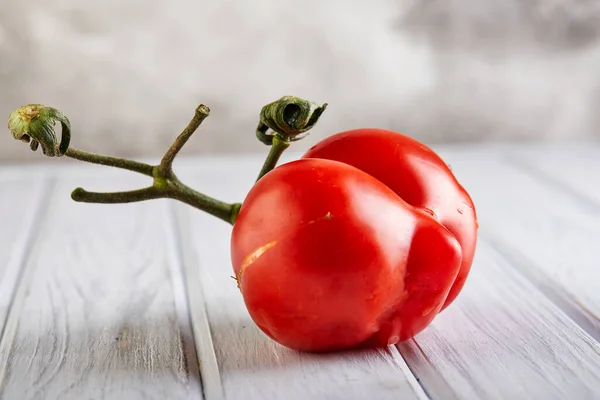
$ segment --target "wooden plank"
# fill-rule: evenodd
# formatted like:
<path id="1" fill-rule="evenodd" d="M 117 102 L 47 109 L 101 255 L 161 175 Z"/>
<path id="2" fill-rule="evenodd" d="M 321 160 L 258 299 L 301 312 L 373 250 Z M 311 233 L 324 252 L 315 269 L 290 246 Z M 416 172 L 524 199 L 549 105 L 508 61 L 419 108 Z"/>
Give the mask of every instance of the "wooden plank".
<path id="1" fill-rule="evenodd" d="M 284 348 L 262 334 L 250 319 L 232 274 L 229 252 L 229 242 L 231 227 L 227 224 L 185 205 L 177 204 L 176 209 L 182 235 L 182 247 L 190 252 L 185 258 L 188 279 L 198 280 L 203 299 L 198 298 L 200 291 L 194 291 L 195 297 L 190 302 L 192 315 L 206 313 L 209 321 L 208 328 L 198 327 L 203 332 L 210 331 L 215 353 L 202 371 L 204 387 L 228 399 L 382 399 L 426 399 L 427 397 L 394 347 L 378 350 L 317 355 L 297 352 Z M 241 201 L 260 169 L 260 159 L 243 159 L 228 166 L 218 162 L 212 167 L 186 169 L 179 173 L 183 180 L 198 189 L 227 201 Z"/>
<path id="2" fill-rule="evenodd" d="M 1 397 L 8 399 L 179 399 L 202 398 L 186 310 L 174 293 L 173 284 L 181 286 L 173 240 L 165 229 L 169 222 L 165 201 L 155 201 L 130 205 L 96 205 L 75 203 L 70 198 L 70 190 L 84 183 L 89 190 L 115 190 L 133 188 L 149 183 L 146 178 L 129 175 L 122 179 L 103 168 L 103 178 L 92 179 L 81 174 L 76 178 L 60 180 L 50 200 L 49 213 L 42 225 L 8 319 L 5 334 L 0 345 L 0 361 Z"/>
<path id="3" fill-rule="evenodd" d="M 600 143 L 587 143 L 583 144 L 576 143 L 572 144 L 528 146 L 522 149 L 516 148 L 509 152 L 509 158 L 512 164 L 517 166 L 521 170 L 533 175 L 562 191 L 568 191 L 582 203 L 586 206 L 600 210 Z"/>
<path id="4" fill-rule="evenodd" d="M 507 152 L 482 149 L 476 152 L 462 151 L 452 151 L 444 153 L 460 180 L 473 197 L 479 216 L 481 236 L 490 240 L 513 264 L 594 337 L 600 340 L 600 292 L 597 287 L 600 280 L 598 237 L 600 239 L 600 210 L 581 200 L 570 191 L 551 183 L 519 165 L 506 156 Z M 568 171 L 569 162 L 565 159 L 562 165 Z"/>
<path id="5" fill-rule="evenodd" d="M 480 242 L 471 274 L 463 292 L 452 305 L 435 319 L 433 324 L 413 340 L 400 344 L 399 350 L 432 399 L 600 399 L 600 345 L 592 339 L 485 242 Z"/>
<path id="6" fill-rule="evenodd" d="M 224 394 L 210 328 L 204 297 L 204 291 L 196 257 L 190 249 L 185 249 L 189 244 L 189 229 L 187 224 L 183 224 L 177 220 L 175 211 L 176 207 L 174 204 L 171 208 L 174 222 L 171 227 L 174 237 L 177 238 L 177 242 L 181 259 L 179 260 L 183 265 L 186 284 L 186 294 L 191 310 L 190 319 L 196 346 L 204 398 L 208 400 L 225 400 Z"/>
<path id="7" fill-rule="evenodd" d="M 48 193 L 49 186 L 45 184 L 42 176 L 8 176 L 0 172 L 0 335 L 3 329 L 8 310 L 12 301 L 15 289 L 21 275 L 23 264 L 35 234 L 35 229 L 43 217 L 43 205 L 44 195 Z"/>

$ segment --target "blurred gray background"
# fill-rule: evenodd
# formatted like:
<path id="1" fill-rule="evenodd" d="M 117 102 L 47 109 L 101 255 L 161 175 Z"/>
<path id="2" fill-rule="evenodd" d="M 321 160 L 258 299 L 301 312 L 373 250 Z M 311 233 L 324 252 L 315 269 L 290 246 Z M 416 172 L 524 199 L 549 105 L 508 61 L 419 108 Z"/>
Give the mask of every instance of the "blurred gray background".
<path id="1" fill-rule="evenodd" d="M 425 142 L 576 140 L 600 137 L 600 1 L 590 0 L 305 0 L 301 2 L 274 0 L 170 0 L 0 0 L 0 114 L 6 117 L 15 107 L 34 102 L 52 105 L 62 110 L 73 122 L 73 147 L 117 156 L 159 157 L 191 117 L 197 103 L 207 104 L 213 113 L 185 149 L 186 155 L 267 151 L 254 137 L 260 107 L 284 95 L 295 95 L 331 105 L 309 138 L 295 145 L 296 150 L 304 150 L 321 138 L 338 131 L 362 126 L 382 127 L 405 132 Z M 0 162 L 16 162 L 43 159 L 12 138 L 7 129 L 0 137 Z"/>

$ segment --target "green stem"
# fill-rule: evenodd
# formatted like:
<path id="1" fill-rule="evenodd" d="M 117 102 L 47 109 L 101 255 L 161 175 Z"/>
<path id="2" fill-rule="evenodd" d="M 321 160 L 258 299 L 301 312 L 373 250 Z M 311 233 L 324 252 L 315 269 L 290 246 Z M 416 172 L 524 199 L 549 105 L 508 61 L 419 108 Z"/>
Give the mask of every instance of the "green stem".
<path id="1" fill-rule="evenodd" d="M 180 135 L 176 139 L 165 154 L 158 168 L 161 175 L 167 177 L 172 173 L 172 165 L 175 158 L 180 151 L 204 120 L 206 118 L 210 115 L 210 108 L 204 105 L 201 105 L 196 108 L 194 117 L 192 119 Z"/>
<path id="2" fill-rule="evenodd" d="M 272 139 L 272 144 L 270 150 L 261 170 L 257 179 L 258 182 L 261 178 L 265 175 L 273 169 L 274 169 L 284 151 L 290 146 L 290 142 L 282 138 L 279 134 L 275 134 Z"/>
<path id="3" fill-rule="evenodd" d="M 138 202 L 163 197 L 161 192 L 154 186 L 144 188 L 130 191 L 116 192 L 89 192 L 82 188 L 77 188 L 72 192 L 71 196 L 74 201 L 88 203 L 112 204 Z"/>
<path id="4" fill-rule="evenodd" d="M 176 178 L 152 185 L 148 187 L 135 190 L 118 192 L 89 192 L 82 188 L 78 188 L 73 191 L 71 196 L 74 201 L 88 203 L 109 204 L 130 203 L 162 198 L 169 198 L 177 200 L 208 213 L 220 219 L 233 224 L 240 208 L 240 204 L 229 204 L 215 199 L 197 191 L 182 183 Z"/>
<path id="5" fill-rule="evenodd" d="M 170 189 L 165 191 L 166 197 L 175 199 L 196 208 L 204 211 L 224 221 L 234 224 L 241 205 L 240 203 L 229 204 L 206 195 L 197 191 L 181 182 L 175 177 L 171 184 Z"/>
<path id="6" fill-rule="evenodd" d="M 94 164 L 109 166 L 132 171 L 151 177 L 153 177 L 153 166 L 151 165 L 131 160 L 113 157 L 81 151 L 73 148 L 70 148 L 66 151 L 65 156 L 78 160 Z"/>

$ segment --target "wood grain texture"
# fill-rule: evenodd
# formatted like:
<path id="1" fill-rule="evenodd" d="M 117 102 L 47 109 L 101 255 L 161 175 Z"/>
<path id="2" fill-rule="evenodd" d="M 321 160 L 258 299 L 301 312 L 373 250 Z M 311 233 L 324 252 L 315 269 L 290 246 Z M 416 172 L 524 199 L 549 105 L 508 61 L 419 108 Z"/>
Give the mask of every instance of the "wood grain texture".
<path id="1" fill-rule="evenodd" d="M 600 345 L 582 330 L 485 242 L 480 242 L 473 268 L 463 292 L 452 305 L 435 319 L 433 324 L 414 339 L 397 346 L 432 399 L 548 399 L 600 399 Z"/>
<path id="2" fill-rule="evenodd" d="M 558 190 L 569 193 L 586 206 L 600 211 L 600 142 L 594 143 L 553 144 L 533 146 L 526 146 L 508 151 L 509 158 L 512 164 L 517 165 L 519 169 L 535 176 Z"/>
<path id="3" fill-rule="evenodd" d="M 41 176 L 29 176 L 18 179 L 13 175 L 0 173 L 0 335 L 3 330 L 4 324 L 14 293 L 15 289 L 20 277 L 26 255 L 29 251 L 31 243 L 35 236 L 35 231 L 41 220 L 44 213 L 43 200 L 49 189 L 49 185 L 44 184 Z"/>
<path id="4" fill-rule="evenodd" d="M 446 152 L 447 158 L 461 182 L 472 195 L 479 215 L 481 236 L 488 239 L 523 273 L 571 316 L 583 325 L 596 339 L 600 339 L 600 269 L 598 265 L 600 250 L 598 243 L 600 236 L 600 210 L 589 201 L 584 201 L 567 188 L 556 183 L 554 175 L 551 182 L 514 159 L 510 154 L 510 148 L 497 151 L 488 149 Z M 566 150 L 570 155 L 557 162 L 567 171 L 571 169 L 572 175 L 562 175 L 572 183 L 577 179 L 590 179 L 592 172 L 585 172 L 585 168 L 573 169 L 582 153 Z M 592 179 L 585 185 L 594 186 Z M 575 179 L 577 173 L 584 174 Z"/>
<path id="5" fill-rule="evenodd" d="M 150 202 L 133 205 L 96 205 L 75 203 L 69 198 L 70 190 L 84 182 L 89 190 L 116 190 L 135 187 L 148 181 L 131 176 L 120 180 L 103 168 L 103 179 L 61 179 L 50 200 L 48 215 L 42 225 L 9 316 L 0 349 L 1 399 L 200 399 L 201 393 L 197 369 L 189 356 L 194 350 L 185 309 L 179 310 L 173 286 L 178 271 L 172 239 L 164 229 L 169 223 L 164 202 Z"/>
<path id="6" fill-rule="evenodd" d="M 317 355 L 297 352 L 282 347 L 261 333 L 250 319 L 232 274 L 229 249 L 231 227 L 227 224 L 187 206 L 177 204 L 176 209 L 182 235 L 182 247 L 191 251 L 186 260 L 186 269 L 199 280 L 203 294 L 203 304 L 197 296 L 191 303 L 192 314 L 202 314 L 205 308 L 214 347 L 216 362 L 210 361 L 210 367 L 219 369 L 210 373 L 203 369 L 203 385 L 228 399 L 364 399 L 368 398 L 387 399 L 423 399 L 427 398 L 394 347 L 380 350 Z M 214 163 L 214 168 L 200 168 L 184 171 L 179 175 L 192 185 L 227 201 L 242 200 L 260 168 L 260 161 L 238 160 L 232 168 Z M 222 385 L 222 393 L 217 390 L 217 385 Z"/>

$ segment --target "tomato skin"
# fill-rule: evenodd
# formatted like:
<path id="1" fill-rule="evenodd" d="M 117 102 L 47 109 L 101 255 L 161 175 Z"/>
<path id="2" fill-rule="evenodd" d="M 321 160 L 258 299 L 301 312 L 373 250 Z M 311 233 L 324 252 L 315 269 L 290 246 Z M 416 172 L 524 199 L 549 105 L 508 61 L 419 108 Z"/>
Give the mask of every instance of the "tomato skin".
<path id="1" fill-rule="evenodd" d="M 456 237 L 462 248 L 462 263 L 461 268 L 442 309 L 448 307 L 456 298 L 464 286 L 472 264 L 476 247 L 478 225 L 475 207 L 469 195 L 458 182 L 448 166 L 433 150 L 409 136 L 389 130 L 366 128 L 342 132 L 328 137 L 318 143 L 306 152 L 302 158 L 318 158 L 334 160 L 346 163 L 366 172 L 383 183 L 411 205 L 433 213 L 438 221 L 442 224 Z"/>
<path id="2" fill-rule="evenodd" d="M 383 183 L 364 172 L 345 163 L 322 159 L 302 159 L 279 166 L 260 179 L 250 191 L 244 201 L 234 225 L 231 240 L 231 259 L 241 292 L 250 316 L 259 328 L 278 343 L 296 350 L 317 352 L 339 350 L 356 346 L 383 346 L 406 340 L 423 330 L 433 319 L 441 308 L 461 266 L 461 248 L 455 237 L 431 215 L 408 204 Z"/>

